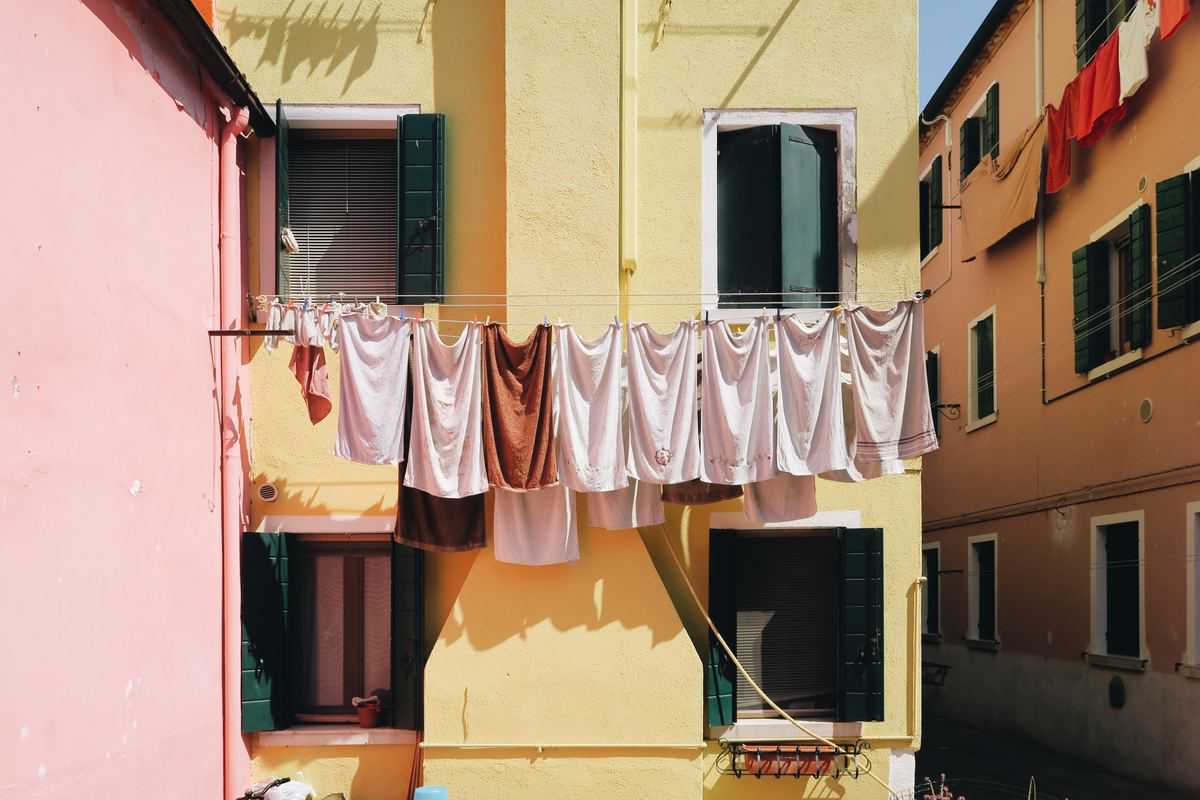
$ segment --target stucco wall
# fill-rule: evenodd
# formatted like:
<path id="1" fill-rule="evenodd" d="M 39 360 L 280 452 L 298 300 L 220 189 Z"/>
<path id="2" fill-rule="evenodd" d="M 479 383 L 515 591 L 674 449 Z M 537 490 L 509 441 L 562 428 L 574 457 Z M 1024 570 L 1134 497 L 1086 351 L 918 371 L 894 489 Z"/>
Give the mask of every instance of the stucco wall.
<path id="1" fill-rule="evenodd" d="M 27 3 L 0 27 L 1 83 L 10 121 L 0 131 L 6 162 L 1 196 L 3 272 L 10 301 L 0 365 L 4 389 L 0 402 L 0 562 L 5 654 L 0 694 L 0 795 L 40 798 L 131 796 L 217 797 L 222 793 L 221 544 L 213 350 L 206 332 L 215 323 L 217 114 L 200 86 L 200 71 L 154 10 L 137 2 Z"/>

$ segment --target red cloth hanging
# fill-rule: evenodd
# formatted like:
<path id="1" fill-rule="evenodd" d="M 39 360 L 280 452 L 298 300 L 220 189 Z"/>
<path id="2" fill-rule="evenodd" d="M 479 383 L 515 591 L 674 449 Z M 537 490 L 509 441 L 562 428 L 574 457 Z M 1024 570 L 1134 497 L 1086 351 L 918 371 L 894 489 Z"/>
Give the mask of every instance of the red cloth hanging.
<path id="1" fill-rule="evenodd" d="M 295 345 L 289 366 L 300 386 L 300 394 L 306 404 L 311 422 L 315 425 L 326 417 L 331 411 L 332 407 L 328 382 L 328 375 L 323 348 L 318 346 Z"/>
<path id="2" fill-rule="evenodd" d="M 1161 4 L 1160 15 L 1160 40 L 1166 40 L 1176 31 L 1179 26 L 1188 16 L 1190 12 L 1190 0 L 1157 0 Z"/>
<path id="3" fill-rule="evenodd" d="M 1093 59 L 1073 81 L 1077 86 L 1076 100 L 1072 116 L 1071 135 L 1084 146 L 1090 146 L 1096 143 L 1110 126 L 1124 117 L 1127 111 L 1120 103 L 1119 34 L 1115 31 L 1100 48 Z"/>
<path id="4" fill-rule="evenodd" d="M 1051 105 L 1046 107 L 1047 127 L 1047 158 L 1045 184 L 1045 193 L 1050 194 L 1058 192 L 1070 181 L 1071 173 L 1070 126 L 1074 109 L 1077 86 L 1075 82 L 1071 82 L 1065 88 L 1058 108 Z"/>

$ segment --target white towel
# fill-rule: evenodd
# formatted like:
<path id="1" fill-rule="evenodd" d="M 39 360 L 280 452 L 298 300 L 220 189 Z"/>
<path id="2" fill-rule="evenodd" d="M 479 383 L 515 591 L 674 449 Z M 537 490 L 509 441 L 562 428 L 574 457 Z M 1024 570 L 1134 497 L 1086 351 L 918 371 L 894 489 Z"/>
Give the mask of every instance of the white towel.
<path id="1" fill-rule="evenodd" d="M 586 496 L 588 524 L 593 527 L 615 530 L 624 530 L 665 523 L 665 511 L 662 499 L 662 485 L 630 479 L 628 487 L 607 492 L 590 493 Z"/>
<path id="2" fill-rule="evenodd" d="M 627 372 L 629 409 L 629 437 L 628 468 L 630 475 L 642 481 L 662 484 L 687 482 L 699 477 L 700 463 L 697 422 L 697 350 L 695 338 L 696 323 L 682 321 L 671 335 L 660 335 L 643 323 L 631 325 L 629 331 Z"/>
<path id="3" fill-rule="evenodd" d="M 750 322 L 743 334 L 734 334 L 724 321 L 706 324 L 703 331 L 703 354 L 701 410 L 701 478 L 713 484 L 740 485 L 766 480 L 775 476 L 773 420 L 768 342 L 768 318 L 760 317 Z"/>
<path id="4" fill-rule="evenodd" d="M 812 324 L 805 324 L 796 316 L 783 317 L 776 326 L 779 388 L 779 400 L 777 412 L 777 466 L 780 471 L 796 475 L 814 475 L 833 470 L 845 470 L 849 463 L 844 422 L 839 362 L 840 345 L 839 320 L 830 312 Z"/>
<path id="5" fill-rule="evenodd" d="M 855 436 L 850 456 L 866 478 L 878 473 L 893 474 L 903 466 L 897 463 L 937 449 L 924 366 L 923 305 L 913 301 L 902 301 L 893 310 L 879 311 L 860 306 L 847 311 L 847 334 L 855 416 Z"/>
<path id="6" fill-rule="evenodd" d="M 628 486 L 622 425 L 620 325 L 612 324 L 602 336 L 590 342 L 583 341 L 570 326 L 558 325 L 554 350 L 558 461 L 559 474 L 562 481 L 575 491 L 592 492 L 610 491 Z"/>
<path id="7" fill-rule="evenodd" d="M 294 309 L 284 304 L 275 301 L 270 304 L 268 314 L 267 329 L 272 330 L 296 330 L 296 315 Z M 273 335 L 264 337 L 264 346 L 268 352 L 272 352 L 277 348 L 280 336 Z M 295 344 L 295 338 L 294 334 L 282 338 L 289 343 Z"/>
<path id="8" fill-rule="evenodd" d="M 477 323 L 468 323 L 454 346 L 447 346 L 439 339 L 435 321 L 414 319 L 412 352 L 413 404 L 411 435 L 404 484 L 440 497 L 457 498 L 485 492 L 488 487 L 483 457 L 481 403 L 481 326 Z"/>
<path id="9" fill-rule="evenodd" d="M 1118 67 L 1120 86 L 1120 99 L 1122 103 L 1136 93 L 1148 78 L 1148 63 L 1147 50 L 1160 26 L 1160 0 L 1151 6 L 1144 0 L 1139 0 L 1128 18 L 1122 21 L 1118 27 Z"/>
<path id="10" fill-rule="evenodd" d="M 395 464 L 404 460 L 404 424 L 411 343 L 409 322 L 393 317 L 373 319 L 363 314 L 350 314 L 340 319 L 341 353 L 340 396 L 335 453 L 339 457 L 367 464 Z"/>
<path id="11" fill-rule="evenodd" d="M 817 513 L 815 476 L 809 475 L 799 476 L 783 474 L 765 481 L 744 485 L 744 512 L 747 518 L 759 524 L 786 523 L 811 517 Z"/>
<path id="12" fill-rule="evenodd" d="M 518 492 L 496 487 L 493 526 L 494 536 L 494 554 L 497 561 L 534 566 L 564 563 L 578 560 L 579 553 L 574 492 L 561 483 L 551 487 L 523 492 Z"/>

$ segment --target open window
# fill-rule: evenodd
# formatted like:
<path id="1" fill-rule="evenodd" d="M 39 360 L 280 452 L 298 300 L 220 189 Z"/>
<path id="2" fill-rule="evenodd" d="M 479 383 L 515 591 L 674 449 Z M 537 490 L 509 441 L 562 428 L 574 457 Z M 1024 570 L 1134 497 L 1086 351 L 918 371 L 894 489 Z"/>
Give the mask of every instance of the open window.
<path id="1" fill-rule="evenodd" d="M 923 637 L 936 639 L 941 637 L 940 590 L 940 543 L 929 543 L 922 546 L 922 575 L 925 579 L 924 589 L 922 595 L 922 631 Z"/>
<path id="2" fill-rule="evenodd" d="M 1158 328 L 1162 329 L 1183 326 L 1200 320 L 1200 170 L 1178 175 L 1158 183 L 1156 189 L 1157 266 Z"/>
<path id="3" fill-rule="evenodd" d="M 943 161 L 940 155 L 933 159 L 929 169 L 919 181 L 920 235 L 920 254 L 922 261 L 940 246 L 942 241 L 943 231 L 943 211 L 942 168 Z"/>
<path id="4" fill-rule="evenodd" d="M 878 529 L 844 529 L 833 531 L 711 531 L 709 614 L 755 682 L 793 717 L 813 720 L 852 721 L 883 720 L 883 586 L 882 531 Z M 706 718 L 711 727 L 732 725 L 739 719 L 769 719 L 777 716 L 731 663 L 715 637 L 711 637 L 705 673 Z"/>
<path id="5" fill-rule="evenodd" d="M 1143 610 L 1142 542 L 1144 518 L 1140 511 L 1092 518 L 1091 572 L 1092 604 L 1092 639 L 1089 649 L 1089 656 L 1099 656 L 1107 661 L 1123 659 L 1130 665 L 1143 661 Z"/>
<path id="6" fill-rule="evenodd" d="M 1134 7 L 1137 0 L 1075 0 L 1076 23 L 1075 48 L 1077 59 L 1077 68 L 1082 70 Z"/>
<path id="7" fill-rule="evenodd" d="M 1000 109 L 999 86 L 994 82 L 960 125 L 960 181 L 965 181 L 983 159 L 989 156 L 994 159 L 999 158 L 999 117 Z"/>

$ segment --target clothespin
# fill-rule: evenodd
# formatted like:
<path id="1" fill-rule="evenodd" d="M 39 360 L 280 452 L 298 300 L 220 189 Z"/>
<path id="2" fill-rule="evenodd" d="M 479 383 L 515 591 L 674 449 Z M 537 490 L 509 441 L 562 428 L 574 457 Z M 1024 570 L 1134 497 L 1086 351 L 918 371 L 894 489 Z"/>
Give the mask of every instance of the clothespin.
<path id="1" fill-rule="evenodd" d="M 613 321 L 615 326 L 619 329 L 623 326 L 620 320 L 619 315 L 614 314 Z"/>
<path id="2" fill-rule="evenodd" d="M 705 314 L 705 318 L 704 320 L 706 327 L 709 323 L 709 313 L 706 309 Z"/>
<path id="3" fill-rule="evenodd" d="M 543 324 L 543 325 L 548 327 L 550 326 L 550 322 L 548 316 L 549 315 L 544 315 Z"/>

